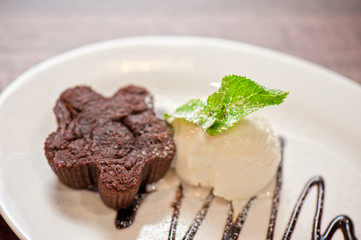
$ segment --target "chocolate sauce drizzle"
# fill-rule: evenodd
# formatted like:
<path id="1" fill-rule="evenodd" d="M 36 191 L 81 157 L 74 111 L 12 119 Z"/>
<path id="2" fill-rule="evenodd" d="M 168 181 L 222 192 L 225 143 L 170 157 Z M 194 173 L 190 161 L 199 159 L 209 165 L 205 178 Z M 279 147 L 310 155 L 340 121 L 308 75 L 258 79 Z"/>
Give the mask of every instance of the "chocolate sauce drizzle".
<path id="1" fill-rule="evenodd" d="M 189 240 L 193 239 L 201 224 L 205 217 L 212 202 L 214 198 L 212 191 L 211 191 L 204 201 L 202 206 L 200 210 L 197 213 L 195 217 L 185 235 L 183 238 L 183 240 Z"/>
<path id="2" fill-rule="evenodd" d="M 273 240 L 277 215 L 279 206 L 281 187 L 282 189 L 282 173 L 283 169 L 284 151 L 285 142 L 284 138 L 279 138 L 280 144 L 281 157 L 281 161 L 279 165 L 277 170 L 275 190 L 272 201 L 271 213 L 266 237 L 267 240 Z"/>
<path id="3" fill-rule="evenodd" d="M 115 221 L 115 225 L 117 229 L 121 229 L 126 228 L 133 224 L 137 211 L 140 206 L 140 205 L 148 194 L 146 191 L 145 187 L 141 187 L 135 198 L 131 204 L 126 208 L 120 209 L 118 209 L 117 216 Z"/>
<path id="4" fill-rule="evenodd" d="M 197 232 L 199 227 L 204 219 L 207 213 L 211 203 L 213 201 L 214 197 L 213 193 L 211 191 L 204 201 L 203 204 L 201 208 L 197 213 L 186 233 L 183 238 L 183 240 L 192 240 Z M 181 184 L 180 184 L 177 191 L 175 201 L 172 203 L 173 211 L 170 229 L 169 230 L 168 240 L 174 240 L 176 235 L 176 226 L 178 221 L 179 215 L 179 211 L 181 204 L 181 203 L 183 196 L 183 188 Z"/>
<path id="5" fill-rule="evenodd" d="M 333 234 L 339 229 L 343 232 L 344 239 L 351 240 L 357 240 L 354 231 L 353 223 L 351 219 L 347 216 L 343 215 L 336 216 L 331 222 L 322 236 L 320 231 L 321 224 L 322 214 L 324 202 L 325 186 L 323 178 L 319 176 L 315 176 L 308 181 L 305 186 L 296 204 L 286 229 L 283 236 L 283 239 L 291 239 L 292 234 L 294 229 L 300 212 L 303 204 L 310 190 L 313 186 L 317 186 L 318 190 L 316 209 L 313 225 L 312 240 L 328 240 L 332 239 Z M 277 178 L 275 192 L 273 199 L 269 224 L 266 240 L 270 239 L 269 240 L 273 239 L 274 233 L 277 214 L 279 206 L 280 195 L 282 184 L 282 177 L 283 157 L 284 147 L 285 143 L 283 138 L 280 138 L 281 154 L 282 159 L 277 172 Z"/>
<path id="6" fill-rule="evenodd" d="M 308 194 L 310 190 L 313 186 L 317 186 L 318 191 L 317 200 L 317 204 L 313 226 L 312 239 L 317 240 L 327 240 L 331 239 L 336 230 L 341 229 L 342 232 L 345 239 L 352 240 L 356 239 L 354 232 L 353 224 L 350 218 L 344 215 L 340 215 L 334 218 L 329 225 L 323 235 L 321 235 L 320 231 L 321 222 L 324 200 L 324 191 L 325 189 L 324 184 L 324 180 L 320 176 L 315 176 L 307 182 L 305 187 L 298 200 L 291 217 L 287 228 L 284 234 L 283 239 L 290 239 L 291 237 L 304 201 Z"/>
<path id="7" fill-rule="evenodd" d="M 244 207 L 241 213 L 239 214 L 235 220 L 233 220 L 234 211 L 233 208 L 232 202 L 230 202 L 230 206 L 229 210 L 226 224 L 224 230 L 222 240 L 237 240 L 240 233 L 247 216 L 249 210 L 253 202 L 256 198 L 257 197 L 252 197 L 247 203 Z"/>
<path id="8" fill-rule="evenodd" d="M 168 240 L 174 240 L 176 235 L 176 229 L 179 216 L 179 213 L 182 200 L 183 196 L 183 188 L 181 184 L 180 184 L 177 190 L 176 195 L 175 201 L 171 204 L 171 206 L 173 209 L 173 213 L 171 221 L 171 225 L 169 231 Z"/>

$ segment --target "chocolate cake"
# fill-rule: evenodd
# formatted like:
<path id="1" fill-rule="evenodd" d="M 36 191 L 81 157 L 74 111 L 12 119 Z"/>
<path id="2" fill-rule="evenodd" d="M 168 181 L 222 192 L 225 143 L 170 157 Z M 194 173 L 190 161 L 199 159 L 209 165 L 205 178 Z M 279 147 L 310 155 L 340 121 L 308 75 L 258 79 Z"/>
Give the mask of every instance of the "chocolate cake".
<path id="1" fill-rule="evenodd" d="M 170 129 L 164 121 L 157 117 L 153 109 L 153 99 L 149 92 L 142 87 L 128 86 L 120 89 L 112 97 L 106 98 L 95 92 L 89 87 L 81 86 L 65 90 L 57 101 L 54 110 L 57 120 L 58 126 L 57 130 L 49 135 L 45 143 L 45 154 L 52 169 L 63 183 L 74 188 L 85 188 L 98 189 L 100 196 L 106 205 L 113 208 L 124 208 L 131 203 L 141 186 L 156 181 L 165 175 L 175 153 L 175 147 Z"/>

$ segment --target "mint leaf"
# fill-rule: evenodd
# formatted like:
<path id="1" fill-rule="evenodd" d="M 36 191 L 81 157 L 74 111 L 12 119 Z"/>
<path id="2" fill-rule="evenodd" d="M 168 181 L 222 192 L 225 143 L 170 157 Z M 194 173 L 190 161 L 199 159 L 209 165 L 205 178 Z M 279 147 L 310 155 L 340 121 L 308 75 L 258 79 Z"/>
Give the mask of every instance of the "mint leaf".
<path id="1" fill-rule="evenodd" d="M 204 108 L 205 104 L 202 100 L 198 99 L 193 99 L 184 105 L 176 109 L 176 110 L 173 114 L 169 114 L 165 113 L 164 116 L 166 120 L 170 117 L 179 118 L 193 123 L 197 125 L 201 125 L 200 119 L 200 115 L 203 108 Z"/>
<path id="2" fill-rule="evenodd" d="M 169 114 L 165 114 L 165 118 L 173 117 L 179 119 L 183 119 L 200 126 L 205 131 L 212 136 L 228 129 L 240 120 L 249 114 L 258 110 L 266 106 L 275 105 L 282 103 L 289 93 L 276 89 L 269 89 L 243 76 L 230 75 L 223 78 L 219 90 L 208 97 L 206 103 L 198 99 L 192 100 L 186 104 L 176 109 L 175 113 Z"/>

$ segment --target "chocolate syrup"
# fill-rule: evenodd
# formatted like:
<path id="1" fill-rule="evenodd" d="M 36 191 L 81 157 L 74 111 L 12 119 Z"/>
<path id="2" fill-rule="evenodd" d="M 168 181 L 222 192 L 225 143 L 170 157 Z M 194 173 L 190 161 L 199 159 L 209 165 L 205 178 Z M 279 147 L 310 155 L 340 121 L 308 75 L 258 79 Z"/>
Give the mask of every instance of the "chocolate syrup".
<path id="1" fill-rule="evenodd" d="M 354 233 L 354 229 L 352 220 L 348 217 L 344 215 L 340 215 L 335 217 L 331 222 L 322 236 L 320 230 L 322 214 L 324 202 L 324 191 L 325 193 L 324 180 L 319 176 L 315 176 L 308 181 L 305 186 L 297 202 L 293 212 L 291 216 L 287 227 L 283 236 L 283 239 L 291 239 L 292 234 L 298 218 L 300 212 L 303 204 L 306 198 L 308 193 L 313 186 L 317 186 L 318 190 L 317 200 L 316 211 L 313 223 L 312 240 L 328 240 L 332 239 L 333 234 L 340 228 L 342 232 L 345 240 L 355 240 L 357 239 Z M 270 218 L 268 230 L 266 239 L 269 240 L 273 239 L 274 233 L 277 214 L 279 206 L 279 202 L 281 189 L 282 185 L 282 177 L 283 157 L 284 147 L 285 143 L 283 138 L 280 138 L 281 154 L 282 159 L 278 169 L 277 174 L 276 186 L 272 205 Z"/>
<path id="2" fill-rule="evenodd" d="M 126 228 L 133 224 L 137 211 L 140 205 L 148 194 L 145 189 L 145 187 L 141 187 L 135 198 L 132 202 L 127 208 L 119 209 L 118 208 L 117 216 L 115 222 L 116 227 L 117 229 L 121 229 Z"/>
<path id="3" fill-rule="evenodd" d="M 266 237 L 267 240 L 272 240 L 274 235 L 275 227 L 277 216 L 279 205 L 281 188 L 282 186 L 282 172 L 283 168 L 284 150 L 285 142 L 283 138 L 279 138 L 280 144 L 281 157 L 281 161 L 279 165 L 277 170 L 276 183 L 275 190 L 272 201 L 271 213 L 269 221 L 269 224 Z"/>
<path id="4" fill-rule="evenodd" d="M 192 240 L 197 232 L 199 227 L 204 219 L 207 213 L 211 203 L 213 201 L 214 197 L 213 193 L 211 191 L 204 201 L 202 206 L 201 208 L 197 213 L 186 233 L 183 238 L 183 240 Z M 181 201 L 184 196 L 183 193 L 183 188 L 181 184 L 180 184 L 177 191 L 175 200 L 172 204 L 171 206 L 173 207 L 173 212 L 170 229 L 169 230 L 168 240 L 172 240 L 175 239 L 176 233 L 176 227 L 178 220 L 179 214 L 179 210 L 181 205 Z"/>
<path id="5" fill-rule="evenodd" d="M 173 209 L 173 213 L 171 221 L 171 225 L 169 231 L 168 240 L 174 240 L 176 235 L 176 229 L 179 216 L 179 212 L 183 196 L 183 188 L 181 184 L 180 184 L 177 189 L 175 201 L 171 204 L 171 206 Z"/>
<path id="6" fill-rule="evenodd" d="M 290 239 L 292 235 L 295 226 L 297 222 L 298 216 L 301 210 L 303 204 L 309 192 L 312 187 L 316 186 L 318 190 L 316 210 L 313 225 L 312 239 L 317 240 L 327 240 L 332 239 L 333 234 L 339 229 L 342 231 L 344 238 L 348 240 L 352 240 L 357 239 L 354 233 L 354 229 L 353 224 L 350 218 L 344 215 L 340 215 L 335 217 L 331 222 L 322 236 L 320 230 L 322 214 L 324 202 L 324 192 L 325 188 L 324 185 L 324 181 L 321 177 L 317 176 L 312 178 L 308 181 L 299 198 L 293 212 L 286 230 L 284 234 L 283 239 Z"/>
<path id="7" fill-rule="evenodd" d="M 195 217 L 185 235 L 183 238 L 183 240 L 189 240 L 193 239 L 198 229 L 205 217 L 212 202 L 214 198 L 214 196 L 212 192 L 210 192 L 206 199 L 205 199 L 201 208 L 197 213 Z"/>
<path id="8" fill-rule="evenodd" d="M 240 214 L 239 214 L 235 220 L 233 220 L 234 211 L 233 208 L 232 202 L 230 202 L 230 206 L 229 210 L 226 224 L 224 230 L 222 240 L 237 240 L 240 233 L 247 216 L 249 210 L 253 202 L 256 198 L 257 197 L 252 197 L 247 203 Z"/>

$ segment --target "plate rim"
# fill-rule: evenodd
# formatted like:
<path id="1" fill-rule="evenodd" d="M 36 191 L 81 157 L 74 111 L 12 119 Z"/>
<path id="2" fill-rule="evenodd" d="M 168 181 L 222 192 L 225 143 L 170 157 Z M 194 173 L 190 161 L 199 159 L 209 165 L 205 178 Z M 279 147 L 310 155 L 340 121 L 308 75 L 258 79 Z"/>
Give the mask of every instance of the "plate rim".
<path id="1" fill-rule="evenodd" d="M 268 57 L 279 60 L 288 62 L 288 63 L 323 73 L 328 75 L 339 84 L 345 84 L 352 88 L 356 88 L 361 92 L 361 84 L 341 74 L 313 62 L 275 50 L 247 43 L 219 38 L 195 36 L 157 35 L 149 36 L 138 36 L 114 39 L 89 44 L 75 48 L 47 59 L 31 67 L 17 77 L 7 86 L 0 92 L 0 110 L 5 103 L 7 99 L 12 97 L 19 87 L 28 82 L 31 82 L 32 76 L 43 70 L 72 58 L 93 52 L 102 51 L 113 48 L 124 48 L 139 45 L 148 45 L 153 44 L 161 46 L 181 46 L 202 44 L 207 46 L 225 48 L 237 51 L 252 53 L 262 57 Z M 15 234 L 21 239 L 30 239 L 30 237 L 23 232 L 21 227 L 16 223 L 11 214 L 4 208 L 2 198 L 0 193 L 0 214 Z M 1 155 L 0 162 L 1 164 Z"/>
<path id="2" fill-rule="evenodd" d="M 332 75 L 337 79 L 340 79 L 335 81 L 346 83 L 361 90 L 361 84 L 347 77 L 328 68 L 308 60 L 279 51 L 251 44 L 237 41 L 219 38 L 196 36 L 156 35 L 152 35 L 148 36 L 139 36 L 107 40 L 84 45 L 64 52 L 49 58 L 34 65 L 22 73 L 0 92 L 0 108 L 4 102 L 16 89 L 20 85 L 26 82 L 30 76 L 46 68 L 76 56 L 109 48 L 116 47 L 128 47 L 133 45 L 146 44 L 154 44 L 173 45 L 192 44 L 199 43 L 249 52 L 259 55 L 271 57 L 280 60 L 287 61 L 293 64 L 303 66 Z"/>

